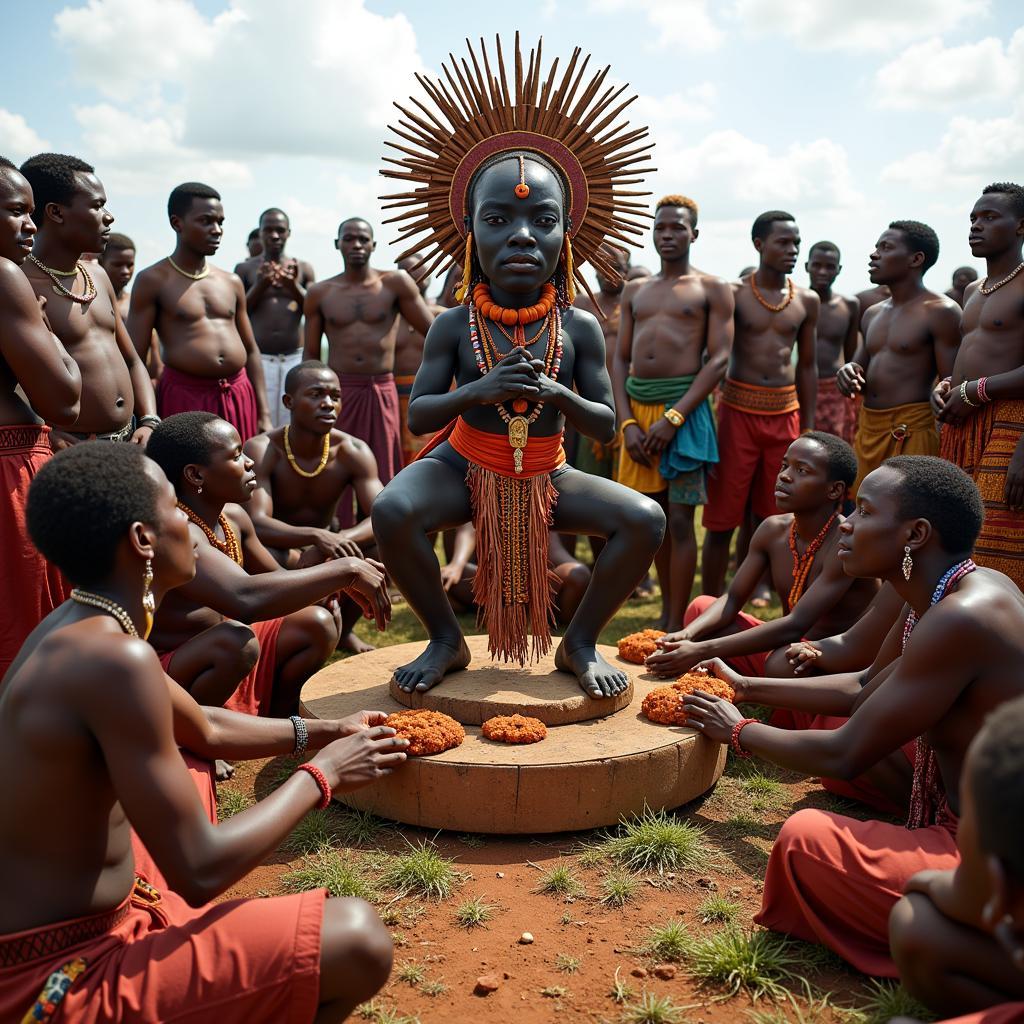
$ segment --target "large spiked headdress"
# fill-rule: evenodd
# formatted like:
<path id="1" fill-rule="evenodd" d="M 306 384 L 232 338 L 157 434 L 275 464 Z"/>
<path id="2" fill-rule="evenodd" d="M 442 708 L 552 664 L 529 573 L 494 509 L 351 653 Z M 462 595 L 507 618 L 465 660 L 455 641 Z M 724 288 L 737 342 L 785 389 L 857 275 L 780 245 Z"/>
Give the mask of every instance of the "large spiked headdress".
<path id="1" fill-rule="evenodd" d="M 397 242 L 423 235 L 397 258 L 420 255 L 420 265 L 432 273 L 445 261 L 459 262 L 466 247 L 468 204 L 473 178 L 483 165 L 504 152 L 533 152 L 560 171 L 566 193 L 567 232 L 576 256 L 565 269 L 592 295 L 578 267 L 588 261 L 609 281 L 620 278 L 616 268 L 599 247 L 606 240 L 620 249 L 643 231 L 636 218 L 648 216 L 646 204 L 636 200 L 651 193 L 627 189 L 643 182 L 637 175 L 654 169 L 640 166 L 654 144 L 635 145 L 647 137 L 647 128 L 629 128 L 628 120 L 616 121 L 635 96 L 620 100 L 628 86 L 604 85 L 610 70 L 607 66 L 582 85 L 589 61 L 577 46 L 557 84 L 557 58 L 542 81 L 542 39 L 524 62 L 516 33 L 513 82 L 510 89 L 499 37 L 496 41 L 497 74 L 493 74 L 485 43 L 480 40 L 479 57 L 467 39 L 468 59 L 457 60 L 452 53 L 442 69 L 446 82 L 415 75 L 436 110 L 413 97 L 414 111 L 395 103 L 403 118 L 389 129 L 407 144 L 388 140 L 386 144 L 404 155 L 397 159 L 385 156 L 383 175 L 420 184 L 415 190 L 382 197 L 387 203 L 384 209 L 409 208 L 385 222 L 407 222 Z"/>

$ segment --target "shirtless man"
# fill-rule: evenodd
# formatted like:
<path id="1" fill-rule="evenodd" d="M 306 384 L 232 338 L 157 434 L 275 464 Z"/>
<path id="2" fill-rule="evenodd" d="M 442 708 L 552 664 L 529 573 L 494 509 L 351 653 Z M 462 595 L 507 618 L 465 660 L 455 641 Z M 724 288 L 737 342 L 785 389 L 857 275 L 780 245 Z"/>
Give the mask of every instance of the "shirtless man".
<path id="1" fill-rule="evenodd" d="M 812 640 L 843 632 L 858 620 L 878 590 L 876 580 L 855 580 L 845 575 L 836 554 L 842 521 L 841 507 L 856 474 L 856 459 L 849 445 L 834 435 L 813 430 L 792 443 L 782 461 L 775 488 L 775 499 L 782 513 L 765 519 L 755 531 L 748 553 L 723 597 L 700 596 L 687 609 L 684 628 L 659 640 L 660 651 L 650 656 L 647 665 L 657 674 L 678 676 L 707 658 L 720 657 L 746 676 L 776 675 L 775 667 L 785 667 L 787 645 L 806 637 Z M 782 605 L 784 617 L 764 623 L 742 611 L 766 569 Z"/>
<path id="2" fill-rule="evenodd" d="M 960 819 L 957 838 L 961 861 L 953 871 L 926 871 L 912 877 L 889 919 L 890 942 L 902 984 L 916 998 L 941 1016 L 977 1011 L 959 1020 L 959 1024 L 1013 1024 L 1024 1018 L 1024 876 L 1019 829 L 1024 803 L 1024 699 L 1015 699 L 995 709 L 969 747 L 960 780 Z"/>
<path id="3" fill-rule="evenodd" d="M 106 273 L 114 289 L 119 311 L 123 320 L 127 320 L 129 310 L 130 296 L 128 285 L 134 275 L 136 255 L 135 243 L 126 235 L 112 231 L 107 237 L 105 246 L 98 261 Z"/>
<path id="4" fill-rule="evenodd" d="M 261 253 L 236 265 L 234 272 L 240 277 L 246 292 L 246 306 L 260 355 L 273 426 L 280 426 L 288 422 L 288 414 L 281 400 L 286 374 L 302 360 L 302 310 L 306 292 L 315 279 L 313 269 L 308 262 L 285 256 L 285 248 L 290 235 L 290 222 L 284 211 L 272 207 L 261 214 L 259 222 Z"/>
<path id="5" fill-rule="evenodd" d="M 38 417 L 65 427 L 73 424 L 78 414 L 82 382 L 78 367 L 46 325 L 39 300 L 20 269 L 31 250 L 36 229 L 32 218 L 34 203 L 30 184 L 9 160 L 0 157 L 0 321 L 4 325 L 0 333 L 0 487 L 4 496 L 0 506 L 0 593 L 7 595 L 0 621 L 0 680 L 29 634 L 66 596 L 65 582 L 58 571 L 43 558 L 31 543 L 25 527 L 25 507 L 31 480 L 52 455 L 49 426 L 39 423 Z M 15 390 L 20 387 L 29 404 Z"/>
<path id="6" fill-rule="evenodd" d="M 255 228 L 248 234 L 246 246 L 249 258 L 259 257 L 262 253 L 263 247 L 259 228 Z"/>
<path id="7" fill-rule="evenodd" d="M 146 358 L 155 328 L 163 345 L 165 365 L 157 393 L 162 417 L 181 412 L 199 410 L 211 411 L 232 424 L 244 440 L 271 425 L 264 387 L 263 370 L 246 310 L 245 291 L 239 278 L 207 263 L 207 257 L 215 255 L 223 235 L 224 212 L 219 193 L 207 185 L 192 182 L 179 185 L 169 194 L 168 219 L 178 238 L 174 253 L 140 273 L 132 294 L 129 331 L 140 356 Z"/>
<path id="8" fill-rule="evenodd" d="M 684 196 L 670 194 L 657 203 L 652 237 L 662 263 L 657 275 L 626 285 L 622 302 L 619 335 L 612 366 L 612 378 L 622 441 L 618 469 L 618 481 L 659 501 L 667 509 L 668 531 L 656 558 L 662 601 L 661 627 L 670 631 L 682 628 L 684 611 L 690 600 L 697 560 L 694 509 L 707 501 L 707 473 L 719 457 L 709 396 L 724 376 L 732 344 L 734 305 L 730 287 L 725 281 L 690 267 L 690 246 L 699 236 L 696 202 Z"/>
<path id="9" fill-rule="evenodd" d="M 800 245 L 800 233 L 793 216 L 783 211 L 769 211 L 756 218 L 750 234 L 760 258 L 757 270 L 733 286 L 735 298 L 735 338 L 718 408 L 718 441 L 720 450 L 728 455 L 710 473 L 703 523 L 706 533 L 703 557 L 703 594 L 717 597 L 723 592 L 733 530 L 743 523 L 748 500 L 756 522 L 777 513 L 773 487 L 782 458 L 791 442 L 803 431 L 814 428 L 817 387 L 816 330 L 821 300 L 815 292 L 797 287 L 787 275 L 795 268 Z"/>
<path id="10" fill-rule="evenodd" d="M 430 438 L 412 434 L 408 427 L 408 407 L 414 381 L 421 362 L 425 335 L 399 316 L 396 338 L 394 361 L 395 380 L 399 398 L 402 436 L 401 440 L 403 465 L 409 464 Z M 413 277 L 430 312 L 435 317 L 449 307 L 427 301 L 426 295 L 431 277 L 414 270 L 418 261 L 413 257 L 408 257 L 398 262 L 398 268 Z"/>
<path id="11" fill-rule="evenodd" d="M 849 444 L 853 443 L 856 426 L 855 401 L 839 393 L 835 377 L 841 365 L 853 358 L 858 341 L 859 307 L 857 301 L 834 293 L 832 287 L 841 270 L 840 251 L 834 243 L 823 241 L 812 244 L 805 267 L 813 290 L 818 294 L 821 304 L 817 329 L 817 360 L 818 386 L 815 425 L 816 429 L 837 435 Z"/>
<path id="12" fill-rule="evenodd" d="M 370 224 L 359 217 L 342 221 L 335 244 L 343 259 L 343 272 L 310 288 L 304 305 L 305 327 L 304 359 L 320 359 L 320 338 L 325 333 L 328 341 L 328 363 L 338 376 L 342 389 L 342 408 L 337 428 L 366 442 L 376 458 L 379 478 L 385 485 L 402 468 L 401 419 L 394 373 L 399 314 L 424 337 L 434 319 L 413 279 L 404 270 L 378 271 L 369 264 L 376 245 Z M 344 527 L 354 522 L 350 491 L 343 498 L 338 517 Z"/>
<path id="13" fill-rule="evenodd" d="M 1019 586 L 1024 586 L 1024 256 L 1024 187 L 1011 183 L 997 183 L 986 187 L 971 211 L 970 245 L 974 256 L 987 260 L 986 280 L 968 287 L 962 322 L 963 337 L 949 382 L 942 381 L 935 397 L 941 423 L 941 455 L 970 473 L 981 491 L 986 513 L 974 560 L 1008 574 Z"/>
<path id="14" fill-rule="evenodd" d="M 965 292 L 968 286 L 978 279 L 978 273 L 973 267 L 965 266 L 956 269 L 953 273 L 951 287 L 944 294 L 955 301 L 962 309 L 965 303 Z"/>
<path id="15" fill-rule="evenodd" d="M 317 361 L 306 361 L 293 368 L 285 379 L 284 404 L 290 415 L 291 423 L 251 439 L 244 445 L 245 454 L 253 461 L 257 484 L 247 507 L 259 540 L 286 567 L 312 564 L 331 558 L 362 557 L 364 553 L 375 553 L 371 521 L 368 516 L 350 530 L 333 527 L 339 498 L 345 489 L 352 486 L 360 506 L 369 509 L 383 487 L 377 475 L 375 459 L 365 443 L 334 428 L 341 403 L 341 387 L 334 371 Z M 347 600 L 342 607 L 341 648 L 358 653 L 374 649 L 351 631 L 361 612 L 359 605 Z"/>
<path id="16" fill-rule="evenodd" d="M 358 558 L 339 558 L 306 568 L 283 569 L 261 543 L 243 506 L 256 486 L 251 461 L 244 454 L 236 429 L 211 413 L 195 412 L 168 417 L 154 433 L 149 453 L 176 487 L 180 507 L 189 517 L 198 555 L 195 577 L 169 597 L 157 615 L 151 640 L 167 673 L 204 704 L 272 717 L 293 715 L 303 685 L 335 649 L 340 635 L 335 610 L 316 605 L 343 590 L 383 629 L 391 615 L 382 567 Z"/>
<path id="17" fill-rule="evenodd" d="M 744 720 L 738 706 L 701 693 L 684 698 L 687 714 L 710 740 L 733 743 L 737 753 L 750 753 L 804 775 L 854 779 L 921 736 L 914 768 L 914 794 L 905 826 L 806 809 L 789 817 L 777 838 L 768 864 L 759 924 L 809 941 L 822 942 L 866 975 L 896 977 L 889 946 L 888 919 L 909 878 L 923 869 L 951 870 L 959 861 L 955 835 L 965 751 L 990 712 L 1024 692 L 1024 597 L 1006 576 L 987 568 L 972 569 L 970 554 L 984 515 L 981 500 L 971 479 L 953 464 L 934 457 L 904 456 L 893 458 L 865 479 L 857 496 L 857 511 L 840 526 L 839 558 L 847 575 L 880 578 L 898 590 L 907 603 L 906 620 L 893 627 L 869 671 L 807 679 L 748 679 L 716 659 L 707 666 L 735 687 L 737 700 L 849 717 L 835 730 L 786 730 Z"/>
<path id="18" fill-rule="evenodd" d="M 196 543 L 166 477 L 136 446 L 78 445 L 60 454 L 36 476 L 29 499 L 29 527 L 34 541 L 82 591 L 47 617 L 27 643 L 0 690 L 0 762 L 13 781 L 0 795 L 0 942 L 21 954 L 5 957 L 0 1012 L 2 1020 L 45 1019 L 58 1007 L 61 1021 L 163 1021 L 210 1018 L 271 1024 L 289 1019 L 339 1022 L 383 985 L 391 967 L 391 940 L 374 911 L 359 899 L 326 899 L 323 890 L 279 898 L 212 902 L 262 862 L 317 803 L 391 772 L 404 760 L 404 745 L 373 711 L 335 722 L 303 722 L 314 773 L 301 769 L 264 800 L 221 824 L 211 821 L 179 753 L 179 744 L 212 756 L 268 757 L 298 750 L 299 726 L 202 709 L 179 687 L 169 683 L 145 641 L 144 589 L 159 603 L 167 590 L 192 578 Z M 69 829 L 59 842 L 27 841 L 26 824 L 44 806 Z M 132 826 L 169 885 L 159 890 L 137 879 Z"/>
<path id="19" fill-rule="evenodd" d="M 82 382 L 80 410 L 73 430 L 54 429 L 50 436 L 55 450 L 92 438 L 145 444 L 158 421 L 154 394 L 144 363 L 139 358 L 122 321 L 114 289 L 102 266 L 92 262 L 86 270 L 79 263 L 84 252 L 102 251 L 114 219 L 106 209 L 106 194 L 91 165 L 75 157 L 59 154 L 41 154 L 26 161 L 21 170 L 34 192 L 38 228 L 32 251 L 23 268 L 37 296 L 46 300 L 45 311 L 51 329 L 77 364 Z"/>
<path id="20" fill-rule="evenodd" d="M 926 289 L 921 279 L 939 256 L 939 241 L 931 227 L 914 221 L 893 221 L 881 235 L 869 260 L 870 280 L 890 287 L 891 298 L 873 306 L 863 318 L 863 337 L 852 360 L 842 365 L 837 376 L 838 387 L 845 396 L 863 395 L 855 444 L 859 469 L 854 495 L 862 479 L 893 455 L 937 455 L 940 449 L 930 398 L 935 379 L 949 376 L 960 340 L 960 310 L 952 300 Z"/>
<path id="21" fill-rule="evenodd" d="M 891 293 L 887 285 L 878 285 L 855 294 L 859 309 L 859 323 L 863 331 L 864 317 L 870 308 L 890 298 Z"/>

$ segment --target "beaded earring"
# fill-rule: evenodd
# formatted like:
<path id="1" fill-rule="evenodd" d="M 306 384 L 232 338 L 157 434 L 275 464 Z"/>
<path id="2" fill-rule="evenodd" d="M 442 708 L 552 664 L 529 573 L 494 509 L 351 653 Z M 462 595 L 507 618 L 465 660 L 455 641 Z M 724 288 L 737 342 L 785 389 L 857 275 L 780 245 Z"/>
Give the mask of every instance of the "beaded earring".
<path id="1" fill-rule="evenodd" d="M 145 618 L 145 626 L 142 639 L 148 639 L 153 626 L 155 615 L 155 597 L 151 590 L 154 577 L 151 559 L 147 558 L 144 572 L 142 602 Z"/>
<path id="2" fill-rule="evenodd" d="M 905 580 L 909 581 L 913 570 L 913 558 L 912 560 L 910 545 L 905 545 L 905 552 L 902 563 L 902 572 Z"/>

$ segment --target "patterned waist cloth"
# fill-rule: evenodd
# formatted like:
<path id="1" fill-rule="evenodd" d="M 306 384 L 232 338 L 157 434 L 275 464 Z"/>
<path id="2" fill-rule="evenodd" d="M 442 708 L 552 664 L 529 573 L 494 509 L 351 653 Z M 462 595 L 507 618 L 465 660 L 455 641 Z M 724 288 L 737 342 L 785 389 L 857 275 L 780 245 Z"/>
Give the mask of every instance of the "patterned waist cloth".
<path id="1" fill-rule="evenodd" d="M 18 425 L 0 426 L 0 452 L 7 454 L 30 451 L 37 448 L 50 449 L 49 435 L 52 429 L 48 426 L 39 424 L 16 424 Z"/>
<path id="2" fill-rule="evenodd" d="M 789 413 L 799 409 L 799 401 L 795 384 L 774 387 L 758 386 L 726 378 L 721 385 L 721 402 L 739 411 L 763 415 L 779 415 Z"/>

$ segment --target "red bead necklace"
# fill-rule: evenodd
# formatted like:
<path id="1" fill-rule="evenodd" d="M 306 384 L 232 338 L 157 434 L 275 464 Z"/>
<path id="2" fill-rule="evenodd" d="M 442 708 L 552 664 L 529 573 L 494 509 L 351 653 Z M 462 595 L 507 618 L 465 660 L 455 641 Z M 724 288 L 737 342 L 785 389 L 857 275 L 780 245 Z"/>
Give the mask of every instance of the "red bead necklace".
<path id="1" fill-rule="evenodd" d="M 810 542 L 802 555 L 798 554 L 797 543 L 796 516 L 792 521 L 789 533 L 789 547 L 793 557 L 793 580 L 788 598 L 790 611 L 800 598 L 804 588 L 816 554 L 822 545 L 838 516 L 837 509 L 826 522 L 815 538 Z"/>

